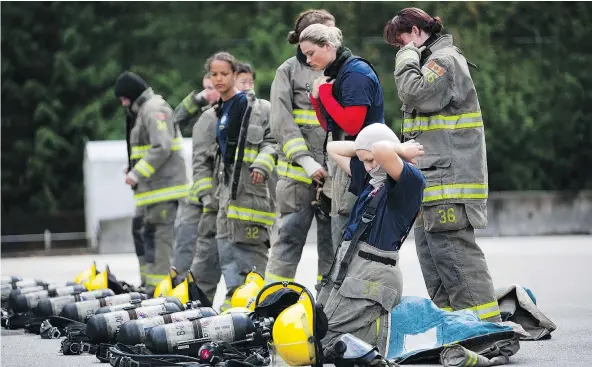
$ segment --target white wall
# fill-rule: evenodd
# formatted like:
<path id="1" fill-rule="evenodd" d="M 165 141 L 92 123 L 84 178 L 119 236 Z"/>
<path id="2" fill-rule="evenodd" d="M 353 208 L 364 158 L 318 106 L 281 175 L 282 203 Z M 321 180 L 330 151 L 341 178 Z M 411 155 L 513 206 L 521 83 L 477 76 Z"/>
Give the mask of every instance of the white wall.
<path id="1" fill-rule="evenodd" d="M 123 170 L 127 165 L 127 149 L 125 140 L 116 141 L 90 141 L 86 143 L 83 165 L 83 173 L 85 197 L 85 215 L 87 239 L 93 248 L 98 247 L 97 236 L 101 221 L 108 220 L 125 219 L 133 216 L 134 210 L 133 192 L 125 182 Z M 191 139 L 186 138 L 184 142 L 183 153 L 185 160 L 188 178 L 191 179 Z"/>

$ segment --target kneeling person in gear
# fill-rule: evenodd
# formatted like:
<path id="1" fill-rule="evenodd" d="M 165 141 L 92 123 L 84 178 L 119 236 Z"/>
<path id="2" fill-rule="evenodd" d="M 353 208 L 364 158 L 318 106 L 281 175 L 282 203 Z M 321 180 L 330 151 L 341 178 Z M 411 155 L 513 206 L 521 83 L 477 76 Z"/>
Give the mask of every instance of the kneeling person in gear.
<path id="1" fill-rule="evenodd" d="M 144 220 L 144 240 L 146 247 L 146 255 L 147 268 L 146 277 L 147 293 L 154 289 L 158 283 L 168 275 L 173 247 L 174 226 L 179 200 L 187 196 L 188 182 L 184 160 L 182 156 L 183 142 L 179 128 L 173 121 L 173 111 L 166 101 L 154 92 L 139 75 L 129 72 L 124 72 L 116 79 L 115 94 L 134 117 L 134 123 L 130 133 L 131 156 L 133 167 L 126 175 L 126 183 L 135 188 L 134 197 L 136 207 L 141 209 Z"/>
<path id="2" fill-rule="evenodd" d="M 425 180 L 420 171 L 412 165 L 416 157 L 424 154 L 422 146 L 412 140 L 401 145 L 398 138 L 385 124 L 372 124 L 361 130 L 355 141 L 340 141 L 328 143 L 327 151 L 338 165 L 351 176 L 350 189 L 358 198 L 350 214 L 343 241 L 337 250 L 331 270 L 323 278 L 318 300 L 323 306 L 328 319 L 328 331 L 322 342 L 324 348 L 332 346 L 342 334 L 349 333 L 379 348 L 380 353 L 385 350 L 389 331 L 388 314 L 400 302 L 402 289 L 402 275 L 399 266 L 399 249 L 407 236 L 421 205 Z"/>

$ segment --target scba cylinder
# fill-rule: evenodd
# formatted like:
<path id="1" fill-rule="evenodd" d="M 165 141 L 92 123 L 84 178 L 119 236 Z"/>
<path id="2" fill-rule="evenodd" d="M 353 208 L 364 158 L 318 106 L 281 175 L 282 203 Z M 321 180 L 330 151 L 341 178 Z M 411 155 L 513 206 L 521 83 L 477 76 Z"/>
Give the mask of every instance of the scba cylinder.
<path id="1" fill-rule="evenodd" d="M 87 323 L 86 334 L 89 338 L 90 342 L 95 344 L 102 343 L 106 343 L 111 341 L 123 323 L 131 320 L 142 319 L 146 319 L 157 316 L 162 313 L 171 312 L 176 312 L 181 311 L 181 307 L 173 303 L 162 303 L 162 304 L 136 308 L 132 309 L 100 314 L 96 314 L 90 317 Z"/>
<path id="2" fill-rule="evenodd" d="M 103 307 L 96 311 L 95 314 L 100 314 L 107 313 L 124 310 L 124 309 L 142 307 L 164 304 L 165 303 L 171 303 L 176 304 L 179 308 L 179 310 L 183 310 L 184 308 L 183 304 L 175 297 L 161 297 L 150 299 L 140 301 L 142 302 L 137 302 L 127 303 L 110 306 Z"/>
<path id="3" fill-rule="evenodd" d="M 43 281 L 35 279 L 24 279 L 13 283 L 13 289 L 24 288 L 38 286 L 43 286 L 47 285 Z"/>
<path id="4" fill-rule="evenodd" d="M 64 305 L 61 316 L 77 321 L 84 322 L 86 318 L 92 316 L 96 311 L 102 307 L 115 305 L 119 304 L 128 303 L 133 300 L 141 300 L 146 298 L 145 294 L 133 292 L 123 294 L 92 300 L 72 303 Z"/>
<path id="5" fill-rule="evenodd" d="M 58 288 L 53 288 L 53 291 L 45 290 L 16 295 L 9 300 L 10 307 L 16 312 L 24 312 L 35 309 L 41 300 L 49 299 L 52 295 L 67 295 L 75 293 L 79 293 L 86 290 L 85 286 L 78 285 L 74 286 L 69 286 Z"/>
<path id="6" fill-rule="evenodd" d="M 117 337 L 117 341 L 123 344 L 130 345 L 142 344 L 145 342 L 147 330 L 160 325 L 164 325 L 186 321 L 190 319 L 200 319 L 206 317 L 216 316 L 217 312 L 212 307 L 204 307 L 202 308 L 198 308 L 145 319 L 132 320 L 124 323 L 119 330 Z"/>
<path id="7" fill-rule="evenodd" d="M 16 313 L 25 312 L 31 310 L 36 307 L 39 301 L 43 299 L 49 298 L 49 292 L 46 290 L 37 291 L 24 294 L 20 294 L 13 297 L 11 296 L 9 300 L 9 307 Z"/>
<path id="8" fill-rule="evenodd" d="M 115 295 L 111 289 L 102 289 L 104 290 L 99 290 L 84 292 L 78 294 L 74 294 L 52 298 L 43 299 L 39 301 L 34 311 L 36 316 L 55 316 L 60 315 L 65 305 L 72 303 L 83 301 L 94 300 Z"/>
<path id="9" fill-rule="evenodd" d="M 9 304 L 13 303 L 17 296 L 23 294 L 24 294 L 41 291 L 45 289 L 41 286 L 33 286 L 35 287 L 30 287 L 19 289 L 7 289 L 3 290 L 2 299 L 6 300 L 10 303 Z"/>
<path id="10" fill-rule="evenodd" d="M 77 284 L 71 285 L 63 285 L 59 286 L 55 285 L 50 285 L 47 289 L 49 293 L 50 297 L 55 297 L 69 295 L 73 294 L 87 291 L 86 287 L 82 285 Z"/>
<path id="11" fill-rule="evenodd" d="M 206 338 L 213 341 L 219 341 L 232 342 L 246 339 L 247 335 L 254 331 L 254 326 L 252 321 L 246 313 L 233 313 L 231 314 L 213 316 L 191 321 L 185 321 L 154 327 L 147 331 L 145 345 L 152 353 L 159 354 L 173 353 L 175 347 L 180 343 L 188 340 Z"/>

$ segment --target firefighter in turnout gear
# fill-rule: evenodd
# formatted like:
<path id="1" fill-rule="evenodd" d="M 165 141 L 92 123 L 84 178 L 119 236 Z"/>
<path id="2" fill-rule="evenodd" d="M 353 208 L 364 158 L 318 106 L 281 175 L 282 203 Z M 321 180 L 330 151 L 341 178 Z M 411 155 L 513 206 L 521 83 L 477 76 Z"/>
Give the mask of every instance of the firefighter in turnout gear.
<path id="1" fill-rule="evenodd" d="M 246 274 L 255 267 L 256 271 L 263 273 L 267 265 L 270 230 L 275 220 L 275 211 L 270 204 L 271 200 L 265 181 L 274 168 L 275 158 L 275 142 L 271 136 L 269 128 L 270 102 L 255 98 L 254 93 L 238 92 L 235 86 L 236 61 L 233 56 L 225 52 L 219 52 L 206 61 L 206 68 L 216 89 L 221 97 L 215 110 L 216 121 L 210 142 L 201 149 L 208 149 L 214 143 L 216 156 L 214 160 L 202 165 L 199 172 L 194 178 L 194 192 L 207 210 L 214 205 L 219 206 L 215 226 L 218 245 L 218 255 L 231 257 L 228 259 L 220 258 L 229 296 L 234 289 L 244 283 Z M 219 279 L 219 273 L 206 272 L 196 263 L 195 274 L 198 284 L 209 296 L 214 292 Z M 216 256 L 216 249 L 208 249 L 199 245 L 196 258 L 211 257 Z M 206 111 L 204 117 L 214 112 Z M 200 233 L 202 229 L 203 219 L 200 225 Z"/>
<path id="2" fill-rule="evenodd" d="M 173 111 L 164 99 L 153 91 L 140 76 L 130 72 L 123 72 L 115 83 L 115 94 L 134 117 L 134 123 L 129 134 L 131 152 L 130 159 L 134 167 L 126 174 L 126 183 L 133 187 L 135 204 L 144 219 L 144 244 L 155 251 L 146 251 L 146 261 L 147 265 L 146 278 L 147 293 L 168 275 L 173 247 L 174 225 L 179 201 L 187 196 L 189 187 L 184 160 L 182 154 L 183 141 L 178 127 L 173 121 Z"/>
<path id="3" fill-rule="evenodd" d="M 323 183 L 327 177 L 325 157 L 323 147 L 326 134 L 318 121 L 308 96 L 313 81 L 323 73 L 313 70 L 306 62 L 306 56 L 297 47 L 297 54 L 284 62 L 277 70 L 271 89 L 271 131 L 277 142 L 278 164 L 277 169 L 279 180 L 276 191 L 276 200 L 281 217 L 278 240 L 272 245 L 270 259 L 265 275 L 266 284 L 282 281 L 293 281 L 313 218 L 317 220 L 318 277 L 324 274 L 330 267 L 333 254 L 333 247 L 331 235 L 330 200 L 325 195 L 330 193 L 323 192 L 321 197 L 321 187 L 325 190 L 331 186 L 329 181 Z M 325 10 L 308 10 L 300 14 L 296 21 L 295 29 L 288 34 L 288 41 L 292 44 L 297 44 L 301 31 L 311 24 L 320 23 L 334 25 L 334 17 Z M 323 200 L 325 210 L 315 210 L 320 208 Z M 313 200 L 319 203 L 316 207 L 312 205 Z"/>
<path id="4" fill-rule="evenodd" d="M 196 194 L 201 187 L 205 187 L 202 182 L 196 182 L 195 178 L 204 164 L 203 160 L 213 160 L 211 140 L 216 136 L 210 137 L 207 128 L 216 121 L 215 114 L 211 112 L 198 127 L 198 123 L 192 124 L 192 170 L 194 179 L 193 186 L 182 208 L 180 221 L 176 237 L 176 245 L 174 251 L 174 259 L 173 264 L 179 274 L 185 274 L 191 267 L 196 251 L 197 241 L 204 241 L 215 244 L 215 227 L 215 222 L 212 229 L 205 229 L 201 232 L 198 231 L 198 226 L 204 215 L 203 205 Z M 192 92 L 176 107 L 174 115 L 174 121 L 179 124 L 197 117 L 199 115 L 204 116 L 203 112 L 209 110 L 219 100 L 219 94 L 215 89 L 208 75 L 203 78 L 204 89 L 201 93 Z M 216 210 L 212 210 L 210 214 L 215 218 Z"/>
<path id="5" fill-rule="evenodd" d="M 200 115 L 206 110 L 212 107 L 218 99 L 219 95 L 215 89 L 207 73 L 202 79 L 203 90 L 199 92 L 195 90 L 188 94 L 174 110 L 174 117 L 179 126 L 185 136 L 185 130 L 192 131 L 192 128 Z"/>
<path id="6" fill-rule="evenodd" d="M 477 95 L 469 70 L 469 63 L 454 44 L 451 35 L 441 35 L 442 23 L 438 17 L 434 18 L 418 8 L 405 8 L 385 25 L 384 36 L 386 43 L 402 48 L 396 54 L 394 77 L 399 97 L 403 105 L 404 117 L 402 133 L 406 139 L 414 139 L 425 148 L 425 156 L 418 160 L 418 166 L 427 180 L 421 213 L 416 222 L 415 239 L 417 252 L 429 296 L 439 307 L 452 310 L 469 309 L 477 312 L 482 320 L 501 321 L 499 306 L 496 300 L 492 279 L 483 252 L 476 243 L 474 229 L 485 228 L 487 224 L 486 202 L 488 195 L 487 161 L 483 120 Z"/>

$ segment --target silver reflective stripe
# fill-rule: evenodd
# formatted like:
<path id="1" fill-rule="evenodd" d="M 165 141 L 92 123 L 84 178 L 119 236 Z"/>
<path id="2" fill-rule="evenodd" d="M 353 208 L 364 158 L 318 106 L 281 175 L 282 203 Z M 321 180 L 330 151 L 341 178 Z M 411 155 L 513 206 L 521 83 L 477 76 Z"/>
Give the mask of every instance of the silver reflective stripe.
<path id="1" fill-rule="evenodd" d="M 488 184 L 450 184 L 448 185 L 444 185 L 430 186 L 424 190 L 423 203 L 439 200 L 452 199 L 486 199 L 488 196 Z"/>
<path id="2" fill-rule="evenodd" d="M 134 196 L 136 206 L 141 206 L 154 203 L 170 200 L 186 197 L 190 188 L 190 185 L 180 185 L 177 186 L 161 189 L 138 194 Z"/>
<path id="3" fill-rule="evenodd" d="M 277 170 L 278 175 L 290 178 L 297 181 L 303 182 L 307 184 L 312 183 L 312 179 L 307 176 L 303 168 L 294 166 L 284 161 L 278 161 Z"/>
<path id="4" fill-rule="evenodd" d="M 473 112 L 464 114 L 447 116 L 441 115 L 425 116 L 421 116 L 414 118 L 410 118 L 404 119 L 403 128 L 403 132 L 421 131 L 442 130 L 457 129 L 483 127 L 483 122 L 481 112 Z"/>
<path id="5" fill-rule="evenodd" d="M 293 115 L 295 122 L 299 125 L 320 125 L 318 121 L 316 116 L 316 112 L 313 110 L 308 110 L 296 109 L 293 111 Z"/>
<path id="6" fill-rule="evenodd" d="M 237 219 L 243 221 L 248 221 L 267 225 L 272 226 L 275 220 L 276 214 L 271 212 L 258 211 L 253 209 L 229 205 L 228 210 L 227 217 L 231 219 Z"/>

